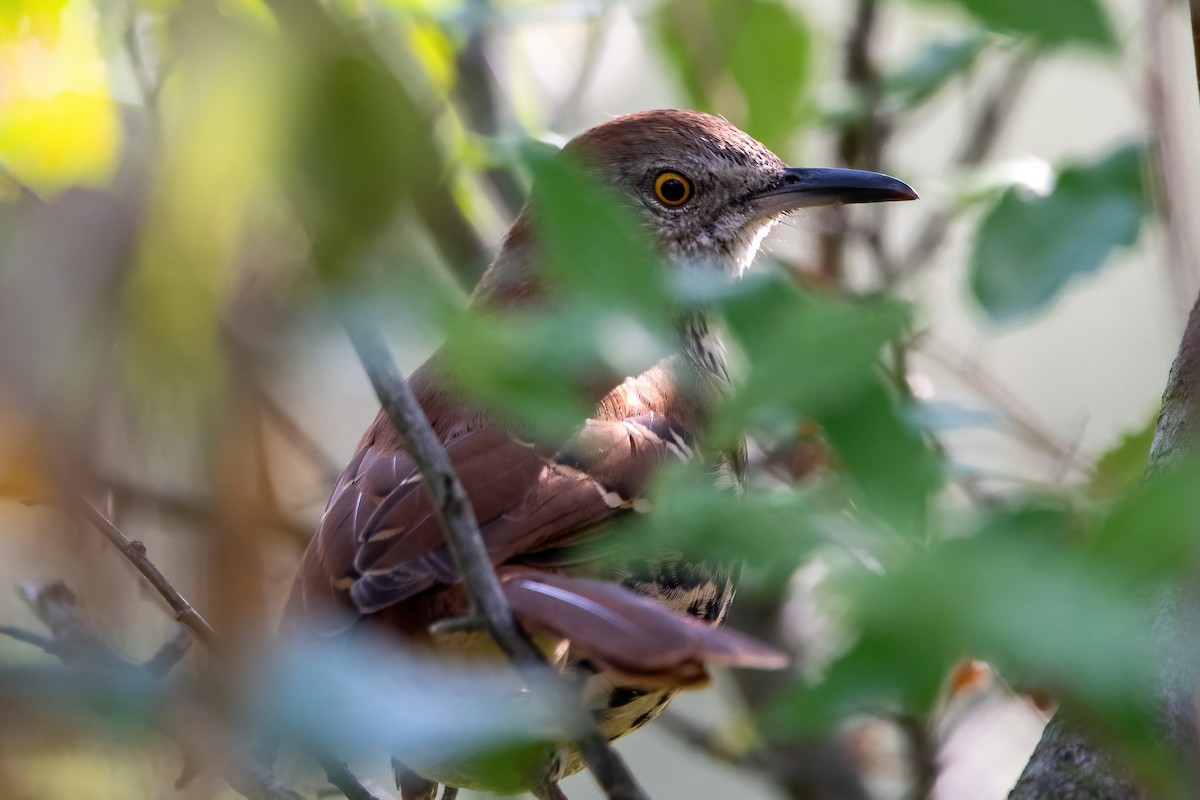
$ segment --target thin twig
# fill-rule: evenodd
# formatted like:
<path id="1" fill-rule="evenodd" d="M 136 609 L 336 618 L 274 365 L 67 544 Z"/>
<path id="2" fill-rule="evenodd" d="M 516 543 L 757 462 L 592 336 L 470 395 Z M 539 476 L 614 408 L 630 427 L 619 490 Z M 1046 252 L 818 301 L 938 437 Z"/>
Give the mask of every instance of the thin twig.
<path id="1" fill-rule="evenodd" d="M 28 584 L 20 586 L 20 594 L 31 610 L 53 632 L 55 652 L 64 662 L 77 658 L 97 661 L 115 670 L 149 670 L 131 661 L 106 642 L 79 613 L 73 592 L 59 580 L 44 584 Z M 226 771 L 225 778 L 230 787 L 250 800 L 304 800 L 301 796 L 287 787 L 264 764 L 237 754 Z M 166 730 L 167 735 L 174 739 L 187 751 L 184 741 L 187 736 L 180 736 L 178 731 Z M 177 652 L 180 647 L 177 637 L 163 647 Z"/>
<path id="2" fill-rule="evenodd" d="M 583 50 L 574 81 L 558 105 L 548 127 L 554 130 L 562 130 L 575 124 L 584 98 L 594 76 L 609 33 L 612 7 L 605 6 L 597 16 L 588 21 Z"/>
<path id="3" fill-rule="evenodd" d="M 148 556 L 143 543 L 129 539 L 98 509 L 85 499 L 81 498 L 80 505 L 83 512 L 96 528 L 101 531 L 144 576 L 174 611 L 177 621 L 186 626 L 211 651 L 220 656 L 220 640 L 216 632 L 203 616 L 186 600 L 162 574 Z M 329 755 L 313 750 L 314 757 L 326 770 L 331 783 L 352 799 L 375 798 L 345 766 Z M 338 765 L 330 772 L 329 765 Z"/>
<path id="4" fill-rule="evenodd" d="M 880 76 L 873 60 L 872 51 L 878 16 L 878 0 L 858 0 L 853 23 L 846 42 L 843 69 L 844 80 L 854 90 L 862 112 L 840 129 L 837 146 L 839 159 L 847 167 L 874 170 L 881 170 L 881 155 L 888 135 L 879 113 L 881 90 Z M 832 206 L 821 213 L 822 226 L 818 242 L 821 276 L 842 289 L 845 276 L 844 255 L 849 228 L 846 209 Z M 876 215 L 865 237 L 870 247 L 880 256 L 879 264 L 891 264 L 886 256 Z"/>
<path id="5" fill-rule="evenodd" d="M 97 508 L 85 498 L 79 498 L 79 506 L 85 516 L 139 571 L 174 611 L 176 620 L 189 628 L 205 645 L 214 650 L 219 650 L 219 637 L 207 621 L 171 584 L 148 557 L 145 546 L 142 542 L 129 539 Z"/>
<path id="6" fill-rule="evenodd" d="M 148 485 L 133 483 L 122 478 L 97 476 L 95 481 L 111 494 L 117 507 L 137 506 L 201 526 L 212 526 L 216 516 L 212 498 L 202 494 L 183 493 Z M 290 517 L 280 508 L 271 508 L 272 518 L 265 520 L 265 524 L 287 536 L 301 546 L 306 546 L 312 534 L 312 526 Z"/>
<path id="7" fill-rule="evenodd" d="M 315 465 L 329 479 L 329 483 L 335 482 L 340 475 L 342 469 L 338 464 L 311 435 L 269 392 L 258 380 L 251 378 L 251 387 L 255 398 L 272 422 L 284 435 L 288 443 Z"/>
<path id="8" fill-rule="evenodd" d="M 47 653 L 55 656 L 62 657 L 65 651 L 52 639 L 33 632 L 12 626 L 0 625 L 0 635 L 4 636 L 40 649 Z"/>
<path id="9" fill-rule="evenodd" d="M 492 637 L 529 683 L 540 688 L 559 714 L 600 786 L 611 800 L 646 800 L 644 793 L 622 760 L 613 750 L 575 698 L 569 696 L 556 671 L 551 668 L 516 621 L 505 598 L 482 539 L 470 501 L 444 449 L 376 330 L 348 319 L 342 320 L 378 397 L 405 448 L 418 466 L 471 607 L 470 616 L 484 621 Z"/>
<path id="10" fill-rule="evenodd" d="M 919 348 L 924 355 L 955 375 L 978 393 L 1027 444 L 1053 457 L 1061 463 L 1068 463 L 1086 474 L 1092 470 L 1093 464 L 1078 452 L 1077 448 L 1061 441 L 1027 408 L 998 381 L 980 368 L 978 362 L 955 352 L 948 346 L 929 336 L 923 336 L 919 342 Z"/>
<path id="11" fill-rule="evenodd" d="M 1037 61 L 1038 50 L 1019 45 L 997 81 L 981 105 L 954 161 L 956 168 L 963 169 L 979 165 L 992 152 L 1003 128 L 1003 122 L 1007 120 Z M 935 211 L 928 217 L 906 254 L 894 265 L 889 285 L 916 272 L 930 261 L 946 237 L 955 216 L 951 210 Z"/>
<path id="12" fill-rule="evenodd" d="M 152 677 L 162 678 L 177 664 L 181 661 L 190 649 L 194 636 L 188 628 L 180 626 L 173 637 L 165 642 L 155 653 L 152 657 L 143 663 L 143 667 Z"/>

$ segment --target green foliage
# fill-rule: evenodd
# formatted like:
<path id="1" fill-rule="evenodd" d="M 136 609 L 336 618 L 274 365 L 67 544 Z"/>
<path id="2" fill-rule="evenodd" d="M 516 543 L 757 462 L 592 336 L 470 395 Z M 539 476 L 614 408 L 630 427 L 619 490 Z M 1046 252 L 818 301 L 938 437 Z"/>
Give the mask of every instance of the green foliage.
<path id="1" fill-rule="evenodd" d="M 1140 482 L 1145 471 L 1152 442 L 1157 427 L 1158 415 L 1157 410 L 1143 425 L 1126 433 L 1098 458 L 1088 489 L 1090 494 L 1098 498 L 1118 496 L 1131 489 Z"/>
<path id="2" fill-rule="evenodd" d="M 1144 185 L 1144 150 L 1129 144 L 1096 161 L 1064 168 L 1052 192 L 1046 197 L 1030 196 L 1018 188 L 1007 189 L 983 221 L 977 234 L 969 266 L 972 293 L 989 316 L 1000 321 L 1026 315 L 1047 306 L 1075 275 L 1097 271 L 1116 248 L 1133 245 L 1149 208 Z"/>
<path id="3" fill-rule="evenodd" d="M 291 162 L 296 168 L 294 191 L 310 236 L 317 265 L 331 278 L 344 277 L 390 224 L 404 199 L 419 204 L 423 195 L 444 181 L 443 160 L 431 137 L 432 113 L 414 93 L 414 83 L 405 83 L 374 56 L 371 46 L 327 16 L 316 4 L 302 3 L 286 7 L 285 27 L 291 29 L 300 53 L 304 81 Z"/>
<path id="4" fill-rule="evenodd" d="M 906 109 L 920 105 L 935 95 L 954 78 L 970 70 L 988 43 L 988 37 L 981 32 L 973 32 L 966 35 L 934 40 L 926 44 L 913 59 L 885 77 L 884 89 L 898 106 Z"/>
<path id="5" fill-rule="evenodd" d="M 731 118 L 768 145 L 780 149 L 792 136 L 799 123 L 804 119 L 810 88 L 811 35 L 804 17 L 794 4 L 770 0 L 733 3 L 716 0 L 671 0 L 660 8 L 657 21 L 659 37 L 693 107 L 715 113 L 728 112 L 717 99 L 726 97 L 726 73 L 744 104 L 744 113 Z"/>
<path id="6" fill-rule="evenodd" d="M 1038 2 L 1034 0 L 941 0 L 955 3 L 984 23 L 1002 32 L 1029 35 L 1047 45 L 1057 45 L 1075 43 L 1112 50 L 1115 44 L 1109 20 L 1099 0 L 1055 0 L 1051 2 Z"/>
<path id="7" fill-rule="evenodd" d="M 464 386 L 519 420 L 533 434 L 560 437 L 570 432 L 605 393 L 629 375 L 642 372 L 664 356 L 675 337 L 671 323 L 679 310 L 671 298 L 666 273 L 628 208 L 584 169 L 566 156 L 548 155 L 539 148 L 526 148 L 528 165 L 537 181 L 527 218 L 539 244 L 528 255 L 539 263 L 544 301 L 537 308 L 523 307 L 518 314 L 501 309 L 458 315 L 450 321 L 446 350 Z"/>

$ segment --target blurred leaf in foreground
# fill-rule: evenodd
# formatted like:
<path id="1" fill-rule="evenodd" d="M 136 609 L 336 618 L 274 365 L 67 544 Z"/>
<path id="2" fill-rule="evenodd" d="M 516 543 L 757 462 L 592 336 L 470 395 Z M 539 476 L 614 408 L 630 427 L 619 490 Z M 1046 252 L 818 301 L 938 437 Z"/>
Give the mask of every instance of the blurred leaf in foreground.
<path id="1" fill-rule="evenodd" d="M 1048 45 L 1078 43 L 1110 50 L 1115 49 L 1115 42 L 1104 6 L 1099 0 L 1055 0 L 1051 2 L 1039 2 L 1035 0 L 940 0 L 944 3 L 951 2 L 960 6 L 986 24 L 1002 32 L 1029 35 Z"/>
<path id="2" fill-rule="evenodd" d="M 668 291 L 667 272 L 626 203 L 567 154 L 527 151 L 527 159 L 536 180 L 525 223 L 534 243 L 528 255 L 537 265 L 537 303 L 524 302 L 520 309 L 480 309 L 451 321 L 446 351 L 466 388 L 497 404 L 532 431 L 559 436 L 578 426 L 602 396 L 628 376 L 639 374 L 670 353 L 675 337 L 674 321 L 679 309 Z"/>
<path id="3" fill-rule="evenodd" d="M 107 68 L 99 48 L 93 10 L 88 3 L 23 2 L 0 9 L 0 74 L 5 75 L 0 96 L 0 164 L 38 191 L 55 191 L 73 183 L 105 183 L 114 168 L 120 136 L 117 113 L 109 93 Z"/>
<path id="4" fill-rule="evenodd" d="M 1150 449 L 1158 422 L 1157 410 L 1142 426 L 1126 432 L 1107 450 L 1098 459 L 1088 487 L 1089 494 L 1098 498 L 1117 496 L 1131 489 L 1141 481 L 1146 469 Z"/>
<path id="5" fill-rule="evenodd" d="M 926 44 L 912 60 L 886 77 L 884 82 L 885 90 L 901 108 L 908 109 L 919 105 L 932 97 L 954 78 L 970 69 L 987 44 L 988 38 L 981 32 L 973 32 L 963 36 L 935 40 Z"/>
<path id="6" fill-rule="evenodd" d="M 312 742 L 343 756 L 392 754 L 413 765 L 482 758 L 476 768 L 517 789 L 521 772 L 503 761 L 540 746 L 562 731 L 562 724 L 540 700 L 546 687 L 530 686 L 503 659 L 490 663 L 458 662 L 396 647 L 394 641 L 376 639 L 361 633 L 332 647 L 308 642 L 289 642 L 249 687 L 246 704 L 254 729 L 285 732 L 290 741 Z M 488 753 L 504 752 L 505 758 L 488 758 Z"/>
<path id="7" fill-rule="evenodd" d="M 1037 501 L 985 514 L 974 535 L 945 542 L 886 566 L 882 574 L 851 575 L 845 588 L 854 605 L 849 617 L 860 638 L 816 686 L 796 689 L 773 721 L 790 731 L 831 724 L 855 710 L 923 713 L 931 709 L 949 667 L 961 657 L 979 658 L 995 665 L 1009 682 L 1045 688 L 1095 720 L 1139 759 L 1146 756 L 1142 746 L 1154 703 L 1159 658 L 1151 640 L 1151 620 L 1158 589 L 1194 572 L 1200 557 L 1195 528 L 1200 515 L 1200 475 L 1195 464 L 1185 464 L 1130 493 L 1105 514 L 1073 510 L 1060 503 Z"/>
<path id="8" fill-rule="evenodd" d="M 745 103 L 745 113 L 734 121 L 773 149 L 782 149 L 802 119 L 810 87 L 810 58 L 812 38 L 805 19 L 794 5 L 771 0 L 731 3 L 718 0 L 675 0 L 662 6 L 656 23 L 664 49 L 690 97 L 690 106 L 711 111 L 728 104 L 727 81 L 731 81 Z"/>
<path id="9" fill-rule="evenodd" d="M 1004 320 L 1028 314 L 1049 304 L 1076 274 L 1092 273 L 1102 267 L 1114 249 L 1134 245 L 1149 208 L 1144 185 L 1144 148 L 1130 144 L 1114 151 L 1097 161 L 1063 169 L 1052 192 L 1046 197 L 1030 196 L 1015 188 L 1007 190 L 983 221 L 977 233 L 970 264 L 970 277 L 973 294 L 990 318 Z"/>

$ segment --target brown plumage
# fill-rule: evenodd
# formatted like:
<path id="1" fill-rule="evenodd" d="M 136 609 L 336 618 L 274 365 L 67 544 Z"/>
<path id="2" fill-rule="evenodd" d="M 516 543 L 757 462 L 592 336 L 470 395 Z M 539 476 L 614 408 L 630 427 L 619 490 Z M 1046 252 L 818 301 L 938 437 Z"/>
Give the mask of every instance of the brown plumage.
<path id="1" fill-rule="evenodd" d="M 678 553 L 663 551 L 653 557 L 596 559 L 584 545 L 601 540 L 607 521 L 645 509 L 647 481 L 666 461 L 700 459 L 725 486 L 741 480 L 739 453 L 707 452 L 697 434 L 729 385 L 718 322 L 696 313 L 681 323 L 679 351 L 640 375 L 591 381 L 595 409 L 567 442 L 527 442 L 510 430 L 503 417 L 458 390 L 439 352 L 415 372 L 410 383 L 472 501 L 487 548 L 517 618 L 533 633 L 565 645 L 554 650 L 563 664 L 588 675 L 585 697 L 604 733 L 613 739 L 646 723 L 678 689 L 705 681 L 705 664 L 768 668 L 784 665 L 781 653 L 719 627 L 732 597 L 737 565 L 685 561 Z M 629 198 L 669 264 L 716 266 L 735 278 L 747 267 L 767 231 L 783 213 L 802 206 L 914 198 L 912 190 L 897 180 L 870 172 L 790 169 L 765 147 L 723 120 L 694 112 L 656 111 L 616 118 L 578 136 L 564 150 Z M 464 613 L 467 604 L 418 472 L 382 412 L 368 430 L 334 490 L 316 536 L 305 554 L 288 603 L 287 625 L 316 626 L 340 619 L 336 626 L 376 625 L 414 642 L 463 650 L 482 649 L 480 636 L 430 636 L 430 623 Z M 473 307 L 515 311 L 541 303 L 542 290 L 535 265 L 535 225 L 527 210 L 515 224 L 472 298 Z M 449 763 L 420 766 L 423 775 L 456 786 L 472 784 L 468 769 Z M 580 768 L 579 756 L 565 749 L 554 756 L 549 782 Z M 433 796 L 436 785 L 404 772 L 404 800 Z M 330 608 L 346 612 L 338 619 L 325 614 Z"/>

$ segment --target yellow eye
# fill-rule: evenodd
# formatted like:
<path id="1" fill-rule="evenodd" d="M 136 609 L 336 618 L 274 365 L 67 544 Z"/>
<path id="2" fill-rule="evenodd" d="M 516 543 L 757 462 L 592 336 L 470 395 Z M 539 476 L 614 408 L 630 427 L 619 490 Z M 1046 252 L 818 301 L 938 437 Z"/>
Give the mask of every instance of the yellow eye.
<path id="1" fill-rule="evenodd" d="M 692 187 L 690 181 L 681 174 L 671 171 L 665 171 L 658 175 L 654 184 L 655 195 L 659 201 L 668 206 L 675 207 L 681 206 L 689 200 L 692 194 Z"/>

